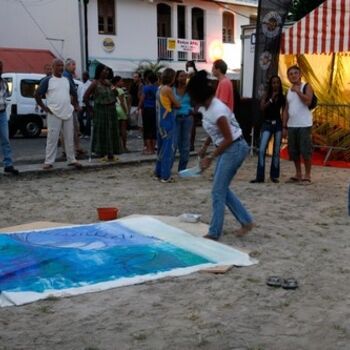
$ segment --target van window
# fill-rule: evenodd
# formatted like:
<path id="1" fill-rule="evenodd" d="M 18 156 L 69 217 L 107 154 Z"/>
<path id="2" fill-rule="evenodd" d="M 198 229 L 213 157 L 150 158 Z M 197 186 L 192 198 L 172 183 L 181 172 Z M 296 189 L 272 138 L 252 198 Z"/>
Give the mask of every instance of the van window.
<path id="1" fill-rule="evenodd" d="M 7 82 L 9 90 L 9 96 L 13 95 L 12 94 L 13 88 L 13 82 L 12 78 L 8 77 L 7 77 L 3 79 Z"/>
<path id="2" fill-rule="evenodd" d="M 40 83 L 40 80 L 26 79 L 22 79 L 21 82 L 20 86 L 21 94 L 23 97 L 32 98 L 34 97 L 35 92 L 38 87 Z"/>

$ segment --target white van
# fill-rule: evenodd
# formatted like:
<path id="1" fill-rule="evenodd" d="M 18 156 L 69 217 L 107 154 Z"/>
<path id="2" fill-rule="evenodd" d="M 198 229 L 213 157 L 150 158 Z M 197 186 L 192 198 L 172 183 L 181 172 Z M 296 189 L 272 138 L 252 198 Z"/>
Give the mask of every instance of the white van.
<path id="1" fill-rule="evenodd" d="M 40 82 L 45 76 L 44 74 L 22 73 L 3 73 L 1 77 L 7 81 L 9 88 L 10 96 L 6 99 L 7 103 L 7 113 L 9 121 L 9 127 L 10 137 L 12 137 L 16 134 L 18 130 L 26 137 L 37 137 L 41 134 L 41 130 L 46 127 L 46 114 L 37 105 L 34 96 L 34 94 Z"/>
<path id="2" fill-rule="evenodd" d="M 45 76 L 44 74 L 28 73 L 3 73 L 1 77 L 7 81 L 9 88 L 10 96 L 6 99 L 7 105 L 6 109 L 9 122 L 9 129 L 10 137 L 12 137 L 19 131 L 26 137 L 32 138 L 39 137 L 43 128 L 46 128 L 46 114 L 37 104 L 34 97 L 35 92 L 41 81 Z M 81 82 L 77 80 L 74 81 L 77 87 Z"/>

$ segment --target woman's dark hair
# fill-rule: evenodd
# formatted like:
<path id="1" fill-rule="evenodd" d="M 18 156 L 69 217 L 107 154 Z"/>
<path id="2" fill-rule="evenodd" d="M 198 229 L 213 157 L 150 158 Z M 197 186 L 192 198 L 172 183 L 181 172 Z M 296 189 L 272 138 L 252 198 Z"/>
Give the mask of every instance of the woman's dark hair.
<path id="1" fill-rule="evenodd" d="M 99 79 L 102 72 L 105 68 L 106 67 L 105 65 L 100 63 L 100 64 L 97 65 L 95 71 L 95 78 L 93 79 Z"/>
<path id="2" fill-rule="evenodd" d="M 121 79 L 122 81 L 122 77 L 117 75 L 118 76 L 113 77 L 111 81 L 113 85 L 114 84 L 118 83 Z"/>
<path id="3" fill-rule="evenodd" d="M 202 70 L 192 77 L 188 83 L 187 87 L 187 91 L 190 96 L 192 101 L 196 104 L 203 104 L 207 99 L 215 95 L 215 90 L 213 86 L 212 81 L 208 79 L 208 73 L 204 70 Z"/>
<path id="4" fill-rule="evenodd" d="M 183 70 L 177 70 L 176 72 L 174 85 L 177 89 L 178 85 L 178 78 L 181 73 L 187 73 Z"/>
<path id="5" fill-rule="evenodd" d="M 158 76 L 152 71 L 150 71 L 147 76 L 148 81 L 152 84 L 155 84 L 158 80 Z"/>
<path id="6" fill-rule="evenodd" d="M 107 79 L 111 81 L 113 79 L 114 75 L 113 70 L 109 67 L 107 67 L 108 73 Z"/>
<path id="7" fill-rule="evenodd" d="M 283 107 L 285 106 L 286 102 L 285 96 L 284 96 L 283 92 L 282 83 L 280 78 L 278 75 L 274 75 L 270 77 L 268 84 L 266 98 L 269 99 L 272 97 L 273 93 L 272 83 L 274 79 L 278 79 L 279 83 L 278 95 L 277 100 L 281 105 Z"/>
<path id="8" fill-rule="evenodd" d="M 148 81 L 148 77 L 152 72 L 152 70 L 150 69 L 146 69 L 143 73 L 143 79 L 146 83 Z"/>
<path id="9" fill-rule="evenodd" d="M 166 68 L 163 72 L 161 78 L 161 82 L 163 85 L 167 85 L 173 82 L 175 75 L 175 71 L 171 68 Z"/>
<path id="10" fill-rule="evenodd" d="M 268 84 L 267 93 L 267 97 L 270 98 L 272 97 L 273 91 L 272 85 L 272 81 L 277 78 L 279 81 L 280 85 L 278 93 L 279 97 L 282 95 L 283 95 L 282 83 L 280 77 L 278 75 L 274 75 L 270 77 Z"/>

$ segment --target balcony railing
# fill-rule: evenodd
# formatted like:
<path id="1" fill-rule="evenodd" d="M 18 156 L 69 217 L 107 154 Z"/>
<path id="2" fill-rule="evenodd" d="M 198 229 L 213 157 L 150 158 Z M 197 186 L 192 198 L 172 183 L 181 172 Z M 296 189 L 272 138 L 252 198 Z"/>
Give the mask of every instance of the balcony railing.
<path id="1" fill-rule="evenodd" d="M 195 53 L 178 51 L 167 50 L 167 37 L 158 37 L 158 60 L 167 60 L 174 61 L 172 60 L 185 61 L 190 60 L 201 61 L 205 61 L 205 42 L 204 40 L 200 40 L 200 51 L 199 53 Z"/>

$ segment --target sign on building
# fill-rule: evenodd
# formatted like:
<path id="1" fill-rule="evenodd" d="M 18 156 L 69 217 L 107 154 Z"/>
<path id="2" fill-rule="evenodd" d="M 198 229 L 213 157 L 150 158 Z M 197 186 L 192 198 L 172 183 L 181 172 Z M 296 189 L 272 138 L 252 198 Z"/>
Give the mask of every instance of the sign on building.
<path id="1" fill-rule="evenodd" d="M 200 54 L 200 42 L 199 40 L 179 39 L 168 38 L 167 41 L 167 50 L 171 51 L 188 52 Z"/>

